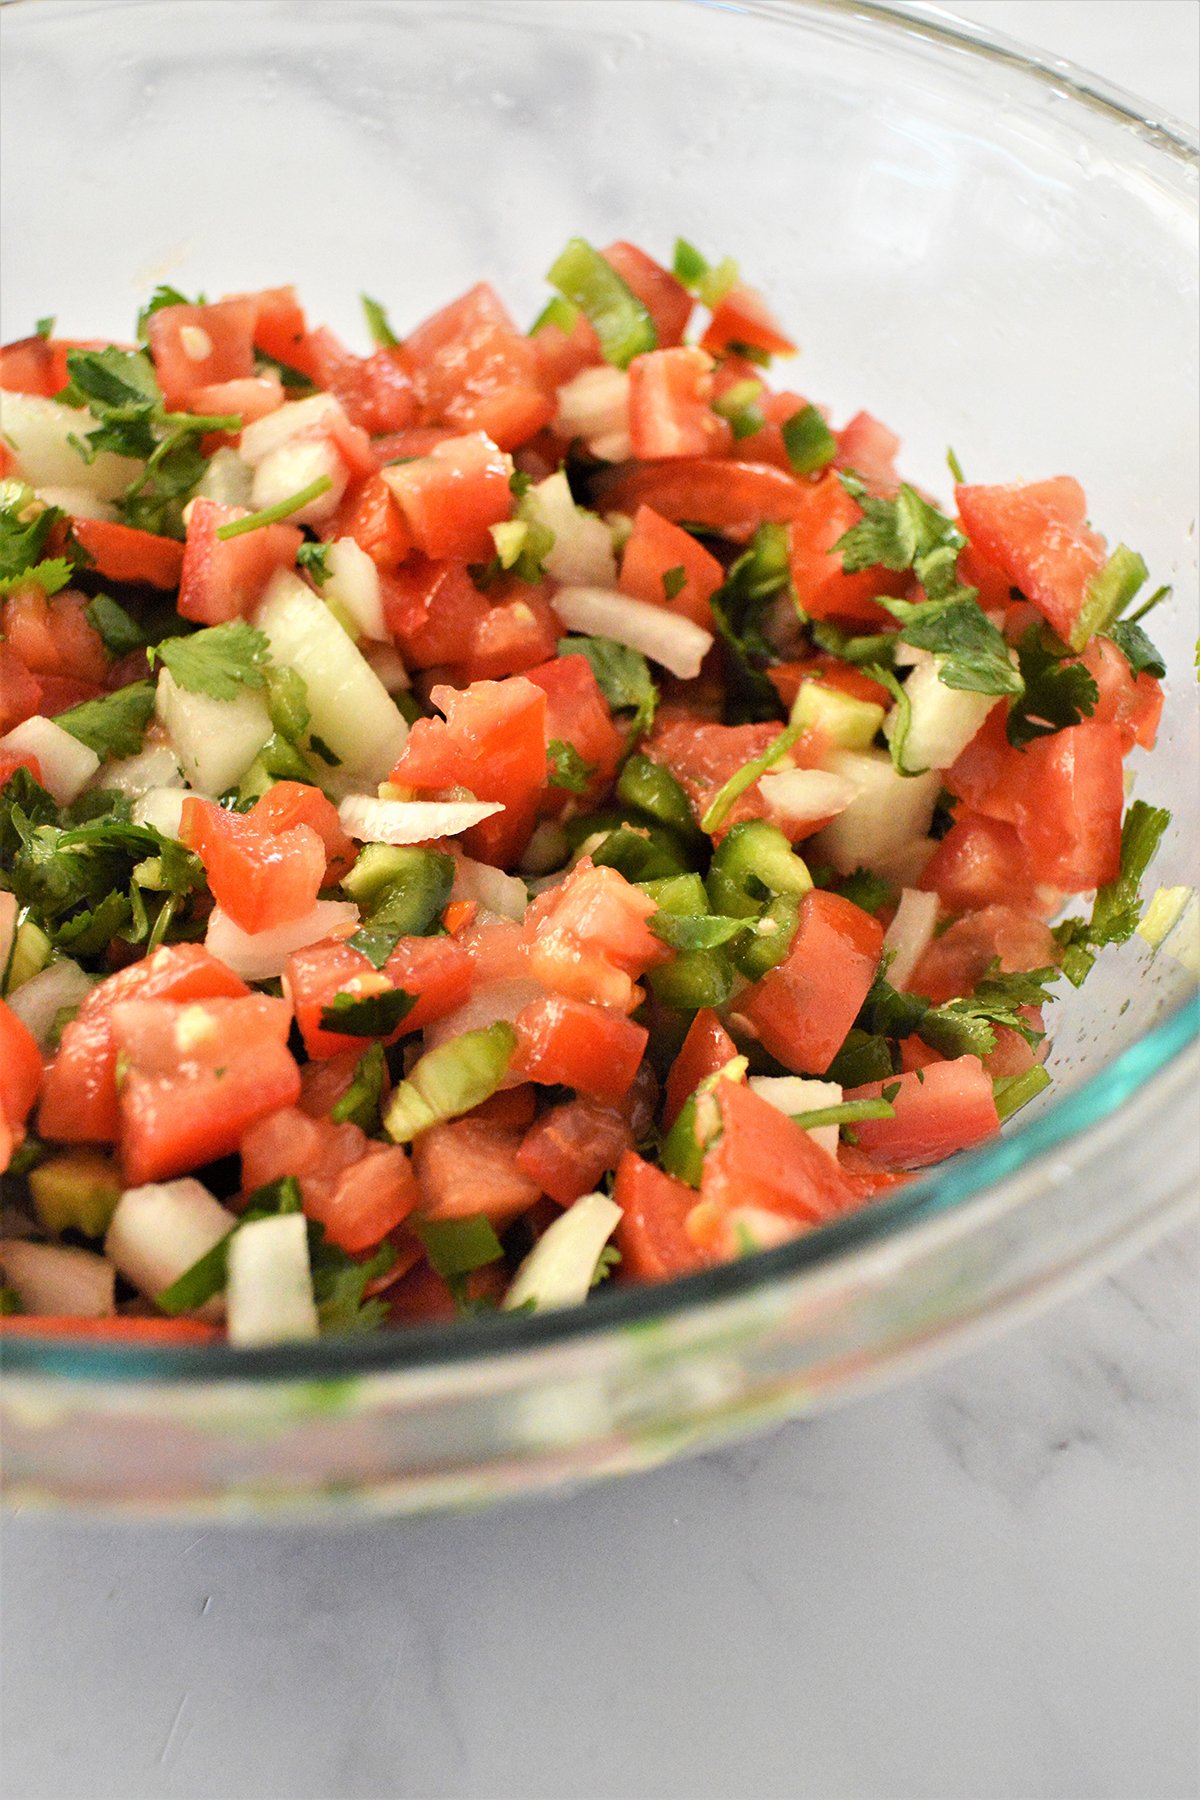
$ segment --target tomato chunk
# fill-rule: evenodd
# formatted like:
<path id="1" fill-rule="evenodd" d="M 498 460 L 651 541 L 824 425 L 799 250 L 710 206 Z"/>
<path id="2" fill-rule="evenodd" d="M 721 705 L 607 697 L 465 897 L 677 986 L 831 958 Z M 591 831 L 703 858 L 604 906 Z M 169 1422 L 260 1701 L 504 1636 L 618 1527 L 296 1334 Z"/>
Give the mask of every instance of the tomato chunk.
<path id="1" fill-rule="evenodd" d="M 919 960 L 908 987 L 938 1004 L 948 999 L 971 994 L 995 963 L 1002 973 L 1055 966 L 1059 955 L 1056 939 L 1042 919 L 1007 904 L 990 904 L 953 922 L 946 931 L 932 941 Z"/>
<path id="2" fill-rule="evenodd" d="M 613 722 L 612 714 L 586 657 L 568 654 L 525 670 L 526 678 L 544 691 L 547 697 L 546 735 L 548 742 L 558 741 L 571 744 L 592 772 L 580 804 L 599 796 L 615 776 L 624 748 L 624 738 Z M 543 797 L 543 810 L 557 811 L 574 797 L 561 788 L 547 788 Z"/>
<path id="3" fill-rule="evenodd" d="M 958 508 L 972 547 L 998 568 L 1034 604 L 1064 641 L 1070 641 L 1084 604 L 1088 583 L 1105 562 L 1106 540 L 1086 524 L 1086 497 L 1078 482 L 1066 476 L 1032 484 L 988 486 L 959 485 L 956 490 Z"/>
<path id="4" fill-rule="evenodd" d="M 254 372 L 253 344 L 258 311 L 252 299 L 236 299 L 201 305 L 178 304 L 157 309 L 148 319 L 146 330 L 155 370 L 168 408 L 177 410 L 185 405 L 193 389 L 252 376 Z"/>
<path id="5" fill-rule="evenodd" d="M 300 1072 L 286 1046 L 292 1011 L 284 1001 L 256 994 L 242 998 L 197 1000 L 185 1003 L 161 999 L 120 1000 L 109 1012 L 113 1041 L 125 1067 L 119 1091 L 121 1162 L 130 1186 L 181 1174 L 236 1150 L 247 1127 L 266 1113 L 295 1102 L 300 1092 Z"/>
<path id="6" fill-rule="evenodd" d="M 788 955 L 738 999 L 738 1010 L 747 1018 L 767 1050 L 786 1067 L 798 1073 L 821 1074 L 829 1067 L 862 1005 L 873 980 L 882 951 L 883 927 L 876 919 L 842 897 L 813 889 L 801 901 L 799 922 Z"/>
<path id="7" fill-rule="evenodd" d="M 625 241 L 616 241 L 601 253 L 648 311 L 654 324 L 659 349 L 680 345 L 694 306 L 691 296 L 674 276 L 638 247 Z"/>
<path id="8" fill-rule="evenodd" d="M 711 597 L 726 577 L 721 563 L 690 534 L 645 504 L 638 508 L 632 533 L 624 548 L 618 586 L 623 593 L 684 615 L 707 629 L 712 629 Z"/>
<path id="9" fill-rule="evenodd" d="M 694 1243 L 687 1230 L 687 1220 L 698 1200 L 692 1189 L 646 1161 L 629 1148 L 621 1158 L 613 1191 L 614 1202 L 623 1209 L 614 1239 L 621 1256 L 620 1279 L 641 1283 L 667 1281 L 707 1266 L 713 1259 Z"/>
<path id="10" fill-rule="evenodd" d="M 413 1147 L 413 1162 L 420 1188 L 419 1216 L 436 1221 L 484 1214 L 500 1231 L 540 1199 L 540 1189 L 518 1165 L 521 1133 L 471 1117 L 433 1126 L 418 1137 Z"/>
<path id="11" fill-rule="evenodd" d="M 777 1213 L 800 1224 L 818 1225 L 852 1206 L 854 1195 L 836 1160 L 791 1119 L 745 1085 L 724 1079 L 717 1082 L 713 1095 L 720 1120 L 720 1137 L 705 1155 L 701 1189 L 702 1199 L 723 1215 L 743 1206 Z"/>
<path id="12" fill-rule="evenodd" d="M 26 1121 L 36 1099 L 43 1072 L 41 1053 L 36 1040 L 23 1022 L 4 1001 L 0 998 L 0 1171 L 8 1167 L 13 1152 L 24 1139 Z"/>
<path id="13" fill-rule="evenodd" d="M 610 867 L 595 867 L 584 857 L 562 884 L 535 899 L 528 909 L 523 927 L 529 973 L 550 991 L 631 1013 L 641 994 L 633 979 L 672 955 L 648 927 L 647 919 L 656 909 L 654 900 Z"/>
<path id="14" fill-rule="evenodd" d="M 563 1206 L 594 1190 L 604 1174 L 616 1167 L 624 1152 L 634 1148 L 633 1131 L 627 1118 L 616 1108 L 582 1096 L 551 1108 L 528 1128 L 517 1155 L 517 1167 L 546 1194 Z"/>
<path id="15" fill-rule="evenodd" d="M 370 1249 L 404 1221 L 419 1200 L 419 1188 L 404 1147 L 373 1142 L 352 1122 L 335 1123 L 289 1106 L 264 1117 L 248 1127 L 241 1144 L 243 1187 L 248 1191 L 289 1174 L 298 1180 L 305 1215 L 322 1225 L 330 1241 L 352 1254 Z"/>
<path id="16" fill-rule="evenodd" d="M 326 854 L 323 838 L 307 823 L 276 831 L 251 814 L 239 815 L 194 795 L 184 801 L 181 824 L 182 840 L 201 857 L 214 896 L 225 913 L 246 932 L 260 932 L 302 917 L 312 909 L 325 876 Z"/>
<path id="17" fill-rule="evenodd" d="M 854 1127 L 862 1149 L 888 1166 L 898 1168 L 921 1168 L 980 1142 L 999 1131 L 999 1122 L 990 1079 L 977 1056 L 965 1055 L 955 1059 L 927 1064 L 925 1068 L 847 1091 L 846 1100 L 878 1098 L 886 1086 L 894 1110 L 892 1119 L 862 1120 Z"/>
<path id="18" fill-rule="evenodd" d="M 487 561 L 495 549 L 488 528 L 509 518 L 512 508 L 508 461 L 496 444 L 480 431 L 469 435 L 445 439 L 416 460 L 387 466 L 382 474 L 399 504 L 414 544 L 426 555 L 433 558 L 454 557 L 469 562 Z"/>
<path id="19" fill-rule="evenodd" d="M 48 598 L 35 583 L 12 592 L 0 609 L 0 625 L 10 653 L 22 663 L 26 672 L 38 677 L 63 677 L 88 684 L 103 684 L 109 667 L 102 639 L 85 615 L 86 597 L 71 589 Z"/>
<path id="20" fill-rule="evenodd" d="M 634 358 L 629 367 L 629 430 L 634 456 L 640 459 L 701 457 L 725 451 L 733 441 L 729 423 L 712 411 L 713 385 L 712 360 L 705 351 L 692 346 L 647 352 Z"/>
<path id="21" fill-rule="evenodd" d="M 348 489 L 329 534 L 331 538 L 352 537 L 373 561 L 382 573 L 392 574 L 412 550 L 412 537 L 387 482 L 377 473 L 365 477 Z"/>
<path id="22" fill-rule="evenodd" d="M 411 373 L 416 398 L 426 423 L 447 423 L 462 430 L 483 432 L 503 449 L 513 449 L 550 422 L 555 407 L 540 383 L 538 359 L 529 339 L 519 332 L 491 286 L 483 282 L 418 326 L 405 340 L 403 358 Z"/>
<path id="23" fill-rule="evenodd" d="M 162 589 L 175 589 L 180 583 L 183 559 L 183 545 L 172 539 L 113 522 L 76 517 L 72 521 L 72 534 L 90 557 L 93 571 L 115 582 L 143 583 Z"/>
<path id="24" fill-rule="evenodd" d="M 669 1129 L 687 1099 L 705 1078 L 725 1067 L 737 1054 L 736 1045 L 712 1009 L 702 1008 L 695 1013 L 667 1079 L 663 1123 L 664 1129 Z"/>
<path id="25" fill-rule="evenodd" d="M 515 1020 L 518 1042 L 513 1069 L 542 1085 L 564 1085 L 600 1101 L 617 1102 L 627 1093 L 637 1073 L 648 1039 L 648 1031 L 612 1009 L 558 996 L 548 996 L 525 1007 Z"/>
<path id="26" fill-rule="evenodd" d="M 219 528 L 249 515 L 246 508 L 224 506 L 203 497 L 193 500 L 182 561 L 178 610 L 182 617 L 210 626 L 247 615 L 257 604 L 277 569 L 293 566 L 304 535 L 299 527 L 279 522 L 223 540 L 217 535 Z"/>

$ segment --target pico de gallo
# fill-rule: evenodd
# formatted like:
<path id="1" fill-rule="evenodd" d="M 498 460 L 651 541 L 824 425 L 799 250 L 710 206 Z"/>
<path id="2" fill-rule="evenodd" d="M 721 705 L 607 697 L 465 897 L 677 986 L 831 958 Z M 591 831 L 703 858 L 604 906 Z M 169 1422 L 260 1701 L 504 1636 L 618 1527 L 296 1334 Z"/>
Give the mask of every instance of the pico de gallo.
<path id="1" fill-rule="evenodd" d="M 242 1345 L 582 1303 L 598 1284 L 660 1283 L 771 1247 L 874 1203 L 919 1171 L 985 1140 L 1047 1084 L 1045 1009 L 1055 981 L 1083 982 L 1098 949 L 1135 931 L 1141 883 L 1168 814 L 1126 794 L 1125 758 L 1155 743 L 1165 668 L 1141 621 L 1159 600 L 1135 551 L 1107 547 L 1070 476 L 988 485 L 955 476 L 951 510 L 901 478 L 894 433 L 865 411 L 842 423 L 775 373 L 796 346 L 737 268 L 678 241 L 670 268 L 633 245 L 573 239 L 548 271 L 553 297 L 527 332 L 483 282 L 401 336 L 367 298 L 368 353 L 309 323 L 292 287 L 206 300 L 160 286 L 125 344 L 61 338 L 52 319 L 0 352 L 0 1136 L 3 1330 Z"/>

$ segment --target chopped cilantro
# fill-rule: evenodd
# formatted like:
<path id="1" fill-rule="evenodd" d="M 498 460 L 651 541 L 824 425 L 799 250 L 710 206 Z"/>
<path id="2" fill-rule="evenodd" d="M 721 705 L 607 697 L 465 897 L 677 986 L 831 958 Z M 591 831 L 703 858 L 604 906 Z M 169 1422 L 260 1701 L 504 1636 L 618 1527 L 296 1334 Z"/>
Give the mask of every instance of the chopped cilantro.
<path id="1" fill-rule="evenodd" d="M 924 649 L 939 658 L 939 678 L 947 687 L 990 695 L 1021 695 L 1023 684 L 1019 671 L 1013 667 L 1009 645 L 973 597 L 964 597 L 966 590 L 960 590 L 957 597 L 920 603 L 881 597 L 880 603 L 901 623 L 900 638 L 915 648 Z"/>
<path id="2" fill-rule="evenodd" d="M 790 724 L 775 738 L 759 756 L 748 761 L 724 782 L 713 797 L 700 821 L 702 831 L 710 833 L 718 829 L 739 797 L 792 748 L 802 734 L 803 726 Z"/>
<path id="3" fill-rule="evenodd" d="M 70 564 L 60 559 L 41 561 L 50 533 L 56 522 L 66 517 L 60 510 L 43 502 L 28 484 L 11 477 L 0 482 L 0 595 L 27 581 L 34 580 L 51 594 L 66 584 L 71 574 Z"/>
<path id="4" fill-rule="evenodd" d="M 179 687 L 220 700 L 235 700 L 243 688 L 262 688 L 266 681 L 265 665 L 269 657 L 269 644 L 266 636 L 243 620 L 235 620 L 183 636 L 170 638 L 147 650 L 148 661 L 161 661 Z"/>
<path id="5" fill-rule="evenodd" d="M 369 333 L 374 343 L 381 348 L 398 348 L 401 341 L 390 326 L 385 309 L 382 304 L 363 293 L 360 298 Z"/>
<path id="6" fill-rule="evenodd" d="M 957 455 L 952 447 L 947 447 L 946 462 L 950 473 L 956 483 L 960 484 L 965 482 L 965 476 Z"/>
<path id="7" fill-rule="evenodd" d="M 391 1246 L 385 1241 L 372 1257 L 360 1262 L 326 1239 L 322 1227 L 311 1220 L 308 1226 L 310 1267 L 321 1335 L 374 1330 L 383 1323 L 387 1315 L 387 1304 L 381 1299 L 365 1299 L 365 1289 L 371 1283 L 388 1274 L 397 1260 Z"/>
<path id="8" fill-rule="evenodd" d="M 860 867 L 832 884 L 833 890 L 866 912 L 873 914 L 885 906 L 895 906 L 899 893 L 893 883 L 866 869 Z"/>
<path id="9" fill-rule="evenodd" d="M 779 717 L 779 696 L 764 671 L 777 660 L 775 649 L 763 632 L 764 619 L 773 602 L 780 596 L 795 595 L 791 585 L 788 530 L 781 524 L 765 524 L 758 529 L 745 552 L 733 562 L 721 587 L 710 598 L 718 632 L 726 647 L 729 712 L 736 721 L 760 721 Z"/>
<path id="10" fill-rule="evenodd" d="M 1135 677 L 1143 672 L 1160 679 L 1165 677 L 1166 669 L 1163 657 L 1140 626 L 1133 620 L 1115 622 L 1106 634 L 1126 658 Z"/>
<path id="11" fill-rule="evenodd" d="M 153 684 L 147 681 L 139 681 L 96 699 L 84 702 L 56 716 L 55 722 L 103 759 L 134 756 L 141 749 L 145 731 L 154 710 L 155 694 Z"/>
<path id="12" fill-rule="evenodd" d="M 43 560 L 24 570 L 18 575 L 0 578 L 0 597 L 32 582 L 40 587 L 47 596 L 57 593 L 69 583 L 74 572 L 72 563 L 62 557 Z"/>
<path id="13" fill-rule="evenodd" d="M 1006 729 L 1010 743 L 1021 746 L 1039 737 L 1077 724 L 1092 714 L 1100 696 L 1097 684 L 1085 665 L 1073 657 L 1063 645 L 1047 641 L 1050 635 L 1035 624 L 1026 631 L 1018 648 L 1019 667 L 1025 693 L 1010 712 Z"/>
<path id="14" fill-rule="evenodd" d="M 369 1134 L 377 1130 L 380 1122 L 380 1110 L 386 1066 L 383 1047 L 379 1042 L 372 1042 L 356 1066 L 351 1084 L 330 1110 L 330 1118 L 335 1123 L 352 1122 Z"/>
<path id="15" fill-rule="evenodd" d="M 219 540 L 224 541 L 284 520 L 330 489 L 333 481 L 329 475 L 322 475 L 292 495 L 269 506 L 218 527 L 215 535 Z"/>
<path id="16" fill-rule="evenodd" d="M 1046 986 L 1059 973 L 1052 965 L 1032 971 L 993 972 L 981 978 L 973 995 L 930 1008 L 915 1029 L 922 1040 L 949 1058 L 969 1053 L 985 1057 L 995 1048 L 997 1027 L 1015 1030 L 1031 1045 L 1040 1041 L 1042 1035 L 1017 1010 L 1022 1006 L 1042 1006 L 1051 999 Z"/>
<path id="17" fill-rule="evenodd" d="M 892 631 L 858 635 L 849 634 L 829 620 L 814 620 L 809 628 L 817 648 L 855 665 L 873 664 L 891 668 L 899 632 Z"/>
<path id="18" fill-rule="evenodd" d="M 587 660 L 613 713 L 632 712 L 631 729 L 633 736 L 640 737 L 650 730 L 658 704 L 658 691 L 651 677 L 648 663 L 641 653 L 607 638 L 581 636 L 559 639 L 558 651 L 560 655 L 582 654 Z"/>
<path id="19" fill-rule="evenodd" d="M 361 1037 L 383 1037 L 391 1034 L 415 1004 L 416 997 L 397 987 L 378 994 L 358 995 L 347 993 L 335 994 L 330 1004 L 322 1009 L 320 1017 L 321 1029 Z"/>
<path id="20" fill-rule="evenodd" d="M 329 553 L 332 547 L 330 543 L 306 542 L 299 547 L 296 558 L 297 567 L 306 573 L 316 586 L 321 587 L 329 578 L 330 572 L 328 564 Z"/>
<path id="21" fill-rule="evenodd" d="M 136 330 L 139 341 L 145 342 L 146 336 L 146 326 L 149 319 L 154 313 L 165 308 L 179 305 L 190 306 L 200 306 L 206 303 L 203 293 L 191 298 L 169 284 L 160 284 L 154 291 L 150 299 L 139 312 L 136 324 Z"/>
<path id="22" fill-rule="evenodd" d="M 665 571 L 662 576 L 662 583 L 665 599 L 671 601 L 675 599 L 687 584 L 687 572 L 684 565 L 678 565 Z"/>
<path id="23" fill-rule="evenodd" d="M 551 739 L 548 745 L 549 774 L 548 785 L 576 794 L 585 793 L 596 770 L 595 765 L 586 762 L 574 745 L 561 739 Z"/>
<path id="24" fill-rule="evenodd" d="M 1063 950 L 1063 970 L 1073 985 L 1079 986 L 1092 966 L 1095 950 L 1108 944 L 1126 941 L 1136 930 L 1140 916 L 1139 887 L 1171 818 L 1170 812 L 1139 800 L 1132 803 L 1125 814 L 1121 836 L 1119 877 L 1097 891 L 1089 921 L 1071 917 L 1060 924 L 1054 934 Z"/>

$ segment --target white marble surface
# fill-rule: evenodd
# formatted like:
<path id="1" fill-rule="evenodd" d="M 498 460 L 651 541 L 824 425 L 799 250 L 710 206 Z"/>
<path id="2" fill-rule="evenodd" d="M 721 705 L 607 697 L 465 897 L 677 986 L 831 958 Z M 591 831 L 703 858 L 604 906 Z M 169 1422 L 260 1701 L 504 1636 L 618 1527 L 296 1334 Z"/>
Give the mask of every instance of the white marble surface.
<path id="1" fill-rule="evenodd" d="M 480 1516 L 332 1531 L 211 1532 L 81 1525 L 18 1517 L 4 1529 L 0 1787 L 5 1800 L 138 1800 L 151 1796 L 253 1800 L 412 1796 L 738 1800 L 773 1795 L 820 1800 L 1188 1800 L 1200 1790 L 1200 1600 L 1197 1553 L 1200 1233 L 1189 1228 L 1048 1318 L 911 1385 L 739 1448 L 614 1486 Z M 964 0 L 954 9 L 1098 68 L 1176 113 L 1194 118 L 1197 9 L 1191 0 Z"/>

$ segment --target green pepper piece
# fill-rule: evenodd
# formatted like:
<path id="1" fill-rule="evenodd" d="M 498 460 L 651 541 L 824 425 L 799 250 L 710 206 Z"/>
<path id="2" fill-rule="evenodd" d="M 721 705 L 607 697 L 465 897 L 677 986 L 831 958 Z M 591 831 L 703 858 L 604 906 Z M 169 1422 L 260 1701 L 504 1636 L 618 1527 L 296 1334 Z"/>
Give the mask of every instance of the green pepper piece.
<path id="1" fill-rule="evenodd" d="M 676 831 L 686 840 L 700 841 L 702 836 L 697 827 L 690 803 L 683 788 L 669 770 L 637 751 L 624 765 L 617 786 L 617 796 L 625 805 L 636 808 L 657 822 Z"/>
<path id="2" fill-rule="evenodd" d="M 507 1071 L 518 1042 L 512 1026 L 505 1021 L 498 1021 L 488 1027 L 463 1034 L 427 1052 L 394 1091 L 384 1119 L 384 1129 L 394 1142 L 406 1143 L 436 1123 L 466 1113 L 495 1092 Z"/>
<path id="3" fill-rule="evenodd" d="M 734 970 L 728 953 L 723 947 L 680 952 L 671 962 L 652 969 L 647 978 L 657 1000 L 662 1004 L 679 1010 L 693 1012 L 705 1007 L 717 1008 L 725 1004 L 733 990 Z"/>
<path id="4" fill-rule="evenodd" d="M 782 894 L 802 895 L 813 886 L 806 864 L 795 854 L 782 830 L 757 818 L 734 825 L 714 852 L 706 884 L 713 911 L 733 917 L 752 917 L 771 896 Z"/>
<path id="5" fill-rule="evenodd" d="M 548 272 L 547 280 L 569 301 L 584 312 L 596 332 L 605 360 L 622 369 L 637 355 L 657 348 L 657 333 L 650 313 L 610 263 L 582 238 L 571 239 Z"/>
<path id="6" fill-rule="evenodd" d="M 731 947 L 731 953 L 738 970 L 751 981 L 756 981 L 785 958 L 791 946 L 799 918 L 799 900 L 793 895 L 778 895 L 768 905 L 762 914 Z"/>

